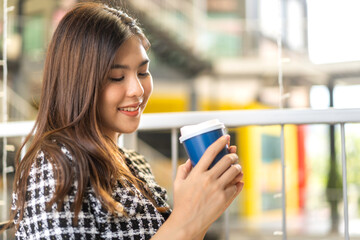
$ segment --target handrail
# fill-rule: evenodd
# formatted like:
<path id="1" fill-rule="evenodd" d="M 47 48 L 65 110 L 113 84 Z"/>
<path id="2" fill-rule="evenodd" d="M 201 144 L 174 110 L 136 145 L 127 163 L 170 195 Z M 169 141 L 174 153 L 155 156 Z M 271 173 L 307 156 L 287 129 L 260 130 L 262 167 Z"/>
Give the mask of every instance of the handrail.
<path id="1" fill-rule="evenodd" d="M 5 222 L 0 222 L 0 231 L 4 229 L 3 228 L 10 222 L 8 221 L 3 221 Z M 10 226 L 9 224 L 5 230 L 12 229 L 10 228 L 14 227 L 14 223 L 11 223 Z"/>
<path id="2" fill-rule="evenodd" d="M 21 115 L 22 118 L 30 118 L 34 116 L 35 116 L 37 111 L 35 107 L 33 106 L 27 101 L 17 93 L 11 88 L 8 85 L 7 90 L 8 95 L 7 100 L 8 104 L 18 111 Z M 1 83 L 1 79 L 0 81 Z"/>
<path id="3" fill-rule="evenodd" d="M 302 124 L 324 124 L 347 123 L 351 123 L 360 122 L 360 109 L 332 109 L 315 110 L 309 109 L 285 109 L 255 110 L 238 110 L 216 111 L 209 111 L 169 113 L 144 114 L 140 123 L 139 130 L 151 130 L 160 129 L 179 128 L 185 125 L 192 124 L 211 119 L 217 118 L 221 121 L 228 127 L 248 126 L 257 125 L 264 125 Z"/>
<path id="4" fill-rule="evenodd" d="M 345 239 L 349 240 L 349 233 L 348 228 L 349 224 L 348 213 L 348 209 L 346 167 L 345 132 L 344 124 L 349 123 L 360 123 L 360 109 L 332 109 L 315 110 L 309 109 L 284 109 L 250 110 L 240 110 L 218 111 L 194 112 L 160 113 L 144 114 L 140 122 L 139 131 L 154 130 L 171 130 L 171 135 L 172 151 L 171 155 L 173 176 L 175 176 L 178 159 L 178 151 L 177 147 L 178 139 L 178 129 L 185 125 L 198 123 L 207 120 L 217 118 L 229 128 L 244 126 L 251 126 L 280 125 L 283 131 L 284 125 L 291 124 L 299 125 L 306 124 L 341 124 L 341 129 L 343 181 L 344 217 L 344 223 Z M 22 122 L 16 122 L 0 123 L 0 137 L 22 137 L 28 134 L 34 126 L 34 121 L 26 121 Z M 286 215 L 286 211 L 285 200 L 286 192 L 283 190 L 283 203 L 282 207 L 283 215 Z M 283 240 L 286 240 L 286 220 L 284 217 L 283 222 Z M 282 135 L 281 151 L 284 155 L 284 140 Z M 2 223 L 0 223 L 0 228 L 6 226 Z M 283 169 L 283 176 L 285 176 L 285 169 Z M 281 180 L 285 183 L 285 177 Z"/>
<path id="5" fill-rule="evenodd" d="M 151 113 L 143 114 L 140 124 L 139 130 L 157 130 L 179 128 L 185 125 L 194 124 L 203 121 L 216 118 L 223 122 L 228 128 L 243 126 L 259 125 L 266 126 L 264 125 L 303 124 L 325 124 L 348 123 L 360 123 L 360 109 L 336 109 L 333 108 L 329 109 L 316 110 L 308 109 L 290 109 L 242 110 L 210 111 L 177 112 L 173 113 Z M 0 123 L 0 137 L 17 137 L 27 135 L 31 130 L 34 124 L 34 121 L 21 121 L 17 122 Z"/>

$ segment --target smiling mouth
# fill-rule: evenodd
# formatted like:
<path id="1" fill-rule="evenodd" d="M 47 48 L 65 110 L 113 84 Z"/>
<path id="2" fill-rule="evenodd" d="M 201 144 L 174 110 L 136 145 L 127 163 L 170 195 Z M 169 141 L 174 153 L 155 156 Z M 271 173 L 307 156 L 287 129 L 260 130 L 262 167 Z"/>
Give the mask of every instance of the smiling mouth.
<path id="1" fill-rule="evenodd" d="M 141 106 L 136 106 L 138 107 L 132 107 L 118 108 L 119 111 L 123 111 L 130 112 L 138 111 L 140 107 Z"/>

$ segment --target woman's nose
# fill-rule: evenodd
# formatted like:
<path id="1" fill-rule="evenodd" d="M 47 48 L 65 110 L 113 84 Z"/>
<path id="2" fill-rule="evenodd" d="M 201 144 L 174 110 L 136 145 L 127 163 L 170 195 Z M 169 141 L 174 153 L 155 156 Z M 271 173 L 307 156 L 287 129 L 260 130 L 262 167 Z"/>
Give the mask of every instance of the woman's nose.
<path id="1" fill-rule="evenodd" d="M 137 76 L 135 76 L 130 79 L 128 87 L 128 96 L 131 97 L 139 97 L 143 96 L 144 92 L 144 89 L 141 83 L 141 82 Z"/>

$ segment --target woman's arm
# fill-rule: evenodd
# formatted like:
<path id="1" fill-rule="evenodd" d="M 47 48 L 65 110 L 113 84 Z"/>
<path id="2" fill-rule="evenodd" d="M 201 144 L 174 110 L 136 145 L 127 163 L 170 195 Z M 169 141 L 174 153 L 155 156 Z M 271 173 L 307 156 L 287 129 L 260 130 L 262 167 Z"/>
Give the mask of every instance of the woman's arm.
<path id="1" fill-rule="evenodd" d="M 214 158 L 225 146 L 229 140 L 229 136 L 225 136 L 220 138 L 208 148 L 197 165 L 192 170 L 190 160 L 179 167 L 174 184 L 174 208 L 172 213 L 168 219 L 160 228 L 157 233 L 153 236 L 152 240 L 171 239 L 178 240 L 197 239 L 202 239 L 210 226 L 226 209 L 241 191 L 243 186 L 241 166 L 238 163 L 238 157 L 234 152 L 234 148 L 213 167 L 209 171 L 208 169 Z"/>
<path id="2" fill-rule="evenodd" d="M 75 198 L 76 184 L 74 184 L 71 193 L 65 198 L 61 207 L 56 204 L 48 206 L 49 201 L 53 198 L 56 190 L 56 181 L 54 175 L 54 166 L 45 157 L 44 153 L 40 152 L 35 164 L 32 165 L 28 179 L 28 184 L 26 192 L 27 199 L 26 200 L 23 219 L 19 222 L 19 226 L 16 230 L 16 239 L 27 239 L 31 237 L 33 239 L 76 239 L 80 238 L 87 239 L 99 239 L 99 233 L 96 227 L 96 223 L 93 215 L 90 210 L 82 209 L 78 219 L 78 226 L 73 226 L 74 214 L 71 206 Z M 20 220 L 15 219 L 17 223 Z M 89 209 L 90 204 L 87 205 Z"/>

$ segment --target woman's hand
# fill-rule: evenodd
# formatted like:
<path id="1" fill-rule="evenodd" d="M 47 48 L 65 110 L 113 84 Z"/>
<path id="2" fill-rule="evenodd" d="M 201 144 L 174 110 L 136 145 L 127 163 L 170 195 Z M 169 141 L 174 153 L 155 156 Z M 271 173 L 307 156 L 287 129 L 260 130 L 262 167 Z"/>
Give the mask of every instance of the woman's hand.
<path id="1" fill-rule="evenodd" d="M 215 220 L 221 215 L 234 199 L 241 191 L 243 186 L 241 166 L 238 163 L 238 157 L 235 153 L 237 148 L 232 145 L 229 149 L 230 153 L 226 155 L 217 163 L 212 168 L 208 170 L 210 165 L 216 156 L 226 145 L 231 138 L 227 135 L 220 138 L 208 148 L 198 163 L 193 169 L 189 160 L 184 164 L 179 166 L 176 178 L 174 184 L 174 208 L 172 213 L 168 220 L 175 222 L 179 228 L 187 229 L 189 239 L 201 237 Z"/>

